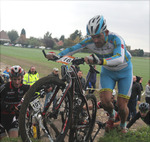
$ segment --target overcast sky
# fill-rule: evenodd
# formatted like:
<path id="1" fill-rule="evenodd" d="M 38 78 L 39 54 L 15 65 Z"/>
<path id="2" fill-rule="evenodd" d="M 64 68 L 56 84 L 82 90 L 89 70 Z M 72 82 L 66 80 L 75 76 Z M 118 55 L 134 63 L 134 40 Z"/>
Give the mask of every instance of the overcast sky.
<path id="1" fill-rule="evenodd" d="M 96 15 L 103 15 L 106 20 L 107 24 L 107 28 L 112 32 L 116 33 L 123 37 L 127 45 L 130 45 L 132 49 L 142 49 L 146 52 L 150 52 L 150 28 L 149 30 L 150 24 L 150 0 L 128 1 L 69 1 L 51 1 L 41 0 L 35 1 L 37 0 L 31 1 L 27 0 L 25 1 L 5 0 L 1 0 L 1 20 L 0 24 L 1 24 L 0 30 L 9 31 L 13 29 L 17 31 L 19 36 L 23 27 L 26 32 L 26 37 L 28 38 L 32 36 L 38 38 L 43 36 L 48 31 L 51 33 L 53 38 L 55 37 L 60 38 L 61 35 L 65 35 L 65 38 L 68 38 L 70 34 L 77 30 L 81 30 L 83 36 L 87 35 L 86 34 L 86 25 L 90 19 Z"/>

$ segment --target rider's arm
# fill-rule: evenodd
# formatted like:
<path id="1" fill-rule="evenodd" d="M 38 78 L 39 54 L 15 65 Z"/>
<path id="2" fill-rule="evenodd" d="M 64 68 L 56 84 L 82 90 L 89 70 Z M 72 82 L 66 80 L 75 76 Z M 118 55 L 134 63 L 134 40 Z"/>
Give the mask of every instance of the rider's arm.
<path id="1" fill-rule="evenodd" d="M 82 50 L 83 50 L 84 47 L 91 42 L 91 38 L 86 38 L 86 39 L 75 45 L 71 47 L 67 48 L 58 54 L 60 56 L 68 55 L 72 55 Z"/>
<path id="2" fill-rule="evenodd" d="M 135 117 L 131 119 L 127 125 L 127 128 L 130 128 L 136 121 L 137 120 L 141 117 L 141 116 L 139 111 L 135 116 Z"/>
<path id="3" fill-rule="evenodd" d="M 103 58 L 103 65 L 113 66 L 118 65 L 124 62 L 125 58 L 127 62 L 128 58 L 126 57 L 125 56 L 125 51 L 126 49 L 125 44 L 122 38 L 115 35 L 109 35 L 109 39 L 111 40 L 107 41 L 111 43 L 114 45 L 113 56 L 112 56 L 108 58 Z"/>

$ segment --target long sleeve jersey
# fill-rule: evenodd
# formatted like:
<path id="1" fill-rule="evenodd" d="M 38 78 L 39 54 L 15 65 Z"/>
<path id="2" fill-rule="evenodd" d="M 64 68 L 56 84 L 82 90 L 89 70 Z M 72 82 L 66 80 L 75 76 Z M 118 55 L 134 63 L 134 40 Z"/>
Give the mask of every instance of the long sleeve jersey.
<path id="1" fill-rule="evenodd" d="M 71 47 L 64 50 L 57 55 L 63 56 L 66 55 L 72 55 L 86 48 L 90 50 L 91 50 L 91 52 L 96 54 L 98 57 L 103 59 L 103 64 L 106 69 L 116 71 L 120 70 L 128 66 L 128 64 L 131 60 L 131 56 L 129 52 L 126 50 L 126 46 L 124 40 L 119 36 L 113 33 L 109 32 L 108 37 L 108 39 L 103 47 L 99 48 L 97 48 L 91 37 L 89 37 L 77 44 Z"/>

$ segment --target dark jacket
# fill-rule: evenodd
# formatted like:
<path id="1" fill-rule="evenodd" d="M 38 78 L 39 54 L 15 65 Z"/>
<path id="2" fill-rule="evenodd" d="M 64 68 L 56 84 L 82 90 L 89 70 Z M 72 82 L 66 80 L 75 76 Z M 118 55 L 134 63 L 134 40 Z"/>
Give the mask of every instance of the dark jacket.
<path id="1" fill-rule="evenodd" d="M 90 82 L 95 84 L 96 82 L 96 74 L 97 76 L 96 72 L 95 72 L 91 74 L 91 77 L 89 81 Z M 86 78 L 87 79 L 88 79 L 89 73 L 88 71 L 88 74 Z"/>
<path id="2" fill-rule="evenodd" d="M 130 99 L 136 99 L 138 95 L 138 101 L 140 101 L 141 97 L 141 88 L 139 83 L 135 82 L 133 82 L 132 90 Z"/>

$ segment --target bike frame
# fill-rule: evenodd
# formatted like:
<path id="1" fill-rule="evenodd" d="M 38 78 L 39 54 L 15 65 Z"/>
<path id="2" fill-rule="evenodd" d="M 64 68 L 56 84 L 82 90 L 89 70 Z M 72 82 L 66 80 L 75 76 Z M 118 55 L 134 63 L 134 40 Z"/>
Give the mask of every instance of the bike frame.
<path id="1" fill-rule="evenodd" d="M 54 112 L 57 112 L 61 106 L 62 103 L 65 97 L 69 90 L 69 93 L 70 91 L 69 96 L 71 93 L 72 99 L 73 102 L 73 98 L 75 94 L 75 85 L 77 86 L 78 90 L 79 90 L 78 95 L 81 95 L 79 96 L 83 98 L 82 99 L 86 102 L 86 106 L 88 114 L 90 119 L 89 120 L 91 119 L 89 112 L 88 106 L 85 96 L 83 95 L 82 86 L 81 88 L 81 83 L 77 74 L 76 69 L 74 65 L 71 65 L 69 69 L 67 70 L 66 74 L 66 78 L 69 78 L 65 81 L 67 81 L 66 87 L 64 88 L 62 93 L 59 99 L 56 104 L 55 109 L 54 107 Z M 57 85 L 56 89 L 55 89 L 51 99 L 49 101 L 44 109 L 42 113 L 42 114 L 44 117 L 49 107 L 53 101 L 57 94 L 59 89 L 60 89 Z M 50 112 L 46 115 L 48 116 Z M 84 127 L 86 127 L 85 124 Z M 80 127 L 83 128 L 83 126 Z"/>

